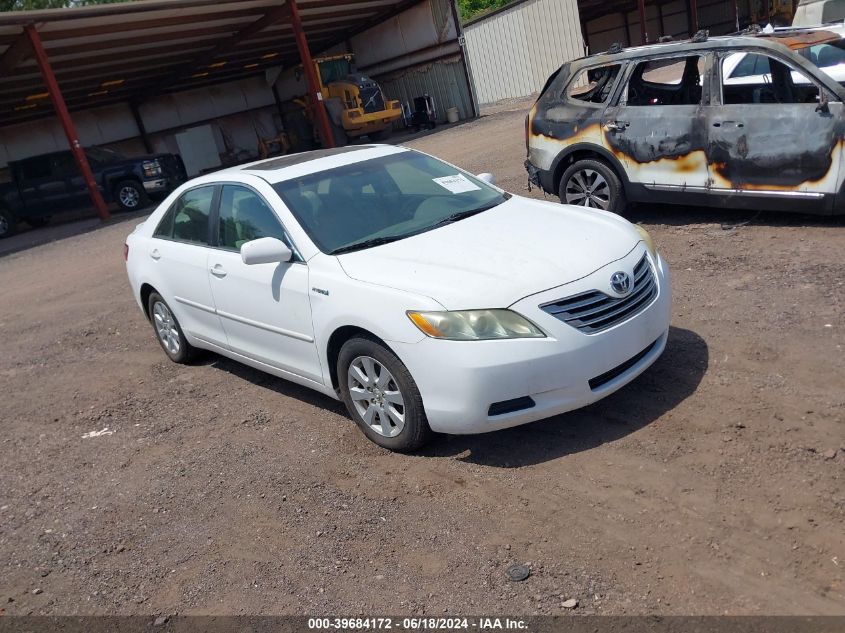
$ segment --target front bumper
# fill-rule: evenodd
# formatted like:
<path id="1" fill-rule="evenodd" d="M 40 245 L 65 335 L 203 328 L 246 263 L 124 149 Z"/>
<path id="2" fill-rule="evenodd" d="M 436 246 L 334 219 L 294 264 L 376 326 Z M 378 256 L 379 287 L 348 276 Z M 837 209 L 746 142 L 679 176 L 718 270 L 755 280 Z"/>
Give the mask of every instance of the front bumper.
<path id="1" fill-rule="evenodd" d="M 178 178 L 159 178 L 161 179 L 147 180 L 143 181 L 144 190 L 148 193 L 152 193 L 167 192 L 171 191 L 183 183 L 184 181 Z"/>
<path id="2" fill-rule="evenodd" d="M 392 344 L 414 378 L 420 391 L 430 426 L 436 432 L 459 434 L 481 433 L 511 427 L 562 413 L 588 405 L 614 392 L 641 374 L 660 356 L 667 342 L 671 307 L 671 289 L 668 268 L 663 260 L 652 261 L 658 286 L 657 296 L 645 309 L 625 321 L 596 334 L 586 334 L 541 310 L 539 306 L 547 302 L 602 287 L 601 282 L 628 260 L 631 265 L 643 256 L 644 248 L 641 244 L 622 260 L 613 263 L 578 281 L 522 299 L 510 307 L 531 320 L 546 332 L 548 338 L 461 342 L 427 338 L 416 344 Z M 526 396 L 534 402 L 532 407 L 491 415 L 491 405 L 511 401 L 526 403 Z"/>
<path id="3" fill-rule="evenodd" d="M 402 115 L 402 111 L 398 101 L 392 101 L 387 103 L 384 110 L 368 113 L 359 108 L 352 110 L 347 110 L 342 113 L 342 124 L 347 135 L 352 136 L 363 135 L 368 133 L 377 132 L 391 127 Z M 353 112 L 357 113 L 355 117 L 348 116 Z"/>

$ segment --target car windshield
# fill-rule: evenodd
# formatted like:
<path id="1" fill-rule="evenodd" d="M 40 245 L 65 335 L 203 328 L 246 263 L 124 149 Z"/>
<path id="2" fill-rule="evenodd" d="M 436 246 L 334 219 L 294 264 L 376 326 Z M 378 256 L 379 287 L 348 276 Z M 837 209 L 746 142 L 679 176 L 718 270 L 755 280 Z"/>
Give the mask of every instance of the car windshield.
<path id="1" fill-rule="evenodd" d="M 104 148 L 96 147 L 90 147 L 85 149 L 85 152 L 88 159 L 98 164 L 106 164 L 116 162 L 125 158 L 116 151 Z"/>
<path id="2" fill-rule="evenodd" d="M 842 82 L 843 78 L 841 70 L 831 73 L 830 71 L 845 64 L 845 39 L 840 39 L 835 41 L 813 45 L 797 50 L 798 53 L 822 70 L 827 72 L 834 80 Z"/>
<path id="3" fill-rule="evenodd" d="M 511 197 L 476 178 L 438 160 L 414 151 L 406 151 L 323 171 L 274 184 L 274 188 L 316 245 L 325 253 L 339 254 L 409 237 L 484 211 L 500 204 Z"/>

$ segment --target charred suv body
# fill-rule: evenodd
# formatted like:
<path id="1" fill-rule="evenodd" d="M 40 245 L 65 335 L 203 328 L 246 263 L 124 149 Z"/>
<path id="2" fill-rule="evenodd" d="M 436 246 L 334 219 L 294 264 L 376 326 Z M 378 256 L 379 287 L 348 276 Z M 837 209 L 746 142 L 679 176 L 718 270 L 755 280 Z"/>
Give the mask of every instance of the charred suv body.
<path id="1" fill-rule="evenodd" d="M 842 35 L 821 28 L 712 38 L 700 33 L 692 41 L 664 43 L 593 55 L 563 65 L 548 81 L 526 120 L 527 168 L 530 181 L 563 201 L 622 213 L 627 201 L 672 203 L 839 214 L 845 212 L 843 189 L 843 136 L 845 132 L 845 89 L 820 67 L 835 56 L 845 57 Z M 743 82 L 731 78 L 745 71 Z M 742 70 L 735 66 L 741 56 Z"/>

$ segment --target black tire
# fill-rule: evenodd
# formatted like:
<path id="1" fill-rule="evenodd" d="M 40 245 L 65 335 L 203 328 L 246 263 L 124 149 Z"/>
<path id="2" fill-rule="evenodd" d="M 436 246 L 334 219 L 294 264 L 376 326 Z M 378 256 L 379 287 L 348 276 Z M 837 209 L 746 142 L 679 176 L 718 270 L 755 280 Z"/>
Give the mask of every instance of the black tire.
<path id="1" fill-rule="evenodd" d="M 113 190 L 114 199 L 121 208 L 126 211 L 135 211 L 144 208 L 149 202 L 148 197 L 144 188 L 137 180 L 128 179 L 118 182 L 115 186 Z"/>
<path id="2" fill-rule="evenodd" d="M 51 220 L 51 216 L 43 216 L 36 218 L 28 218 L 26 221 L 29 225 L 35 228 L 39 228 L 47 226 Z"/>
<path id="3" fill-rule="evenodd" d="M 15 234 L 17 230 L 17 217 L 9 211 L 5 209 L 0 208 L 0 239 L 8 237 Z"/>
<path id="4" fill-rule="evenodd" d="M 396 452 L 411 452 L 421 447 L 430 439 L 432 432 L 427 421 L 420 393 L 409 371 L 394 353 L 377 340 L 365 337 L 356 337 L 347 341 L 342 347 L 338 356 L 337 371 L 341 397 L 350 415 L 369 440 L 380 446 Z M 391 386 L 397 387 L 403 402 L 401 413 L 404 419 L 404 425 L 394 437 L 388 437 L 380 433 L 368 424 L 354 403 L 349 382 L 349 366 L 363 357 L 373 359 L 392 376 L 392 380 L 382 388 L 386 391 L 395 391 Z M 388 426 L 395 432 L 396 425 L 386 416 Z M 399 410 L 394 404 L 394 412 Z"/>
<path id="5" fill-rule="evenodd" d="M 368 134 L 371 140 L 377 142 L 381 142 L 387 140 L 391 136 L 393 132 L 392 126 L 382 130 Z"/>
<path id="6" fill-rule="evenodd" d="M 621 181 L 613 169 L 604 162 L 593 159 L 582 159 L 576 161 L 565 170 L 560 179 L 558 192 L 561 202 L 565 204 L 575 204 L 623 215 L 627 206 L 624 189 Z M 577 196 L 583 192 L 582 182 L 587 184 L 588 189 L 581 202 L 577 202 Z M 569 202 L 567 199 L 568 192 L 572 198 Z M 591 189 L 591 185 L 596 185 L 596 189 Z"/>
<path id="7" fill-rule="evenodd" d="M 190 345 L 186 339 L 179 323 L 166 301 L 156 292 L 151 292 L 148 301 L 148 315 L 158 342 L 170 360 L 182 364 L 187 364 L 197 356 L 197 349 Z M 168 328 L 173 337 L 170 342 L 177 341 L 178 345 L 166 344 L 164 335 L 160 333 L 157 319 L 160 314 L 156 304 L 162 305 L 173 322 Z"/>

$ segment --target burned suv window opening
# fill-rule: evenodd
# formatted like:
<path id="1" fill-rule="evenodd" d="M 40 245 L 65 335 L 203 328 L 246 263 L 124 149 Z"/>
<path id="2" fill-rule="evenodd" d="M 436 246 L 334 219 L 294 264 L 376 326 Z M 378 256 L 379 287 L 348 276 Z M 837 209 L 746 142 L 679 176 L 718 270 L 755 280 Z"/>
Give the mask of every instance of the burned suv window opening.
<path id="1" fill-rule="evenodd" d="M 578 101 L 597 104 L 606 103 L 610 97 L 621 68 L 621 64 L 614 64 L 584 69 L 579 72 L 569 84 L 566 90 L 566 98 Z"/>
<path id="2" fill-rule="evenodd" d="M 755 70 L 764 68 L 765 72 L 748 76 L 742 83 L 730 83 L 722 79 L 722 101 L 725 105 L 748 104 L 764 105 L 769 104 L 788 104 L 817 103 L 819 99 L 819 88 L 804 72 L 773 57 L 763 54 L 755 54 Z M 724 66 L 730 56 L 721 59 L 724 74 Z"/>
<path id="3" fill-rule="evenodd" d="M 635 106 L 700 105 L 702 96 L 702 82 L 704 57 L 696 55 L 642 61 L 636 65 L 627 86 L 627 106 Z"/>

